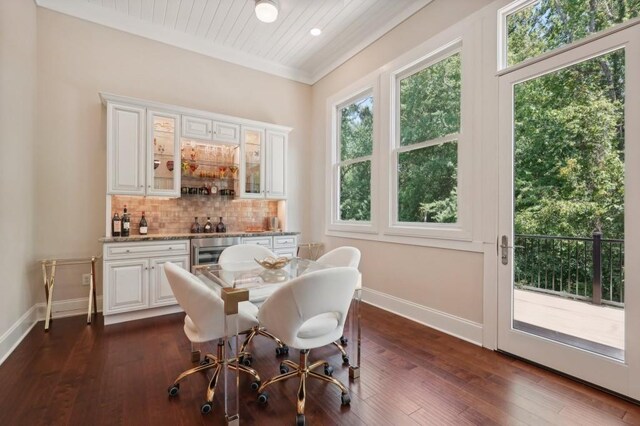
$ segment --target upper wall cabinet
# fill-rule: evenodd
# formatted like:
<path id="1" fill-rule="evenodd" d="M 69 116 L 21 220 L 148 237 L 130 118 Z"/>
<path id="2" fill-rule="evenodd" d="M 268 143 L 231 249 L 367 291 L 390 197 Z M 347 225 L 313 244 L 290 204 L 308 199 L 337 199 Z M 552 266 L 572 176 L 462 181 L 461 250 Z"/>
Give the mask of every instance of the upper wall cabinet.
<path id="1" fill-rule="evenodd" d="M 179 115 L 119 104 L 109 103 L 107 109 L 107 153 L 107 178 L 108 184 L 107 193 L 114 195 L 151 195 L 173 197 L 180 197 L 180 174 Z"/>
<path id="2" fill-rule="evenodd" d="M 223 122 L 194 116 L 182 115 L 182 137 L 204 140 L 210 140 L 218 142 L 234 143 L 235 144 L 239 143 L 240 137 L 240 126 L 236 124 Z"/>
<path id="3" fill-rule="evenodd" d="M 107 192 L 111 194 L 134 195 L 144 195 L 146 190 L 145 179 L 145 109 L 136 107 L 109 103 L 107 107 L 107 179 L 108 185 Z"/>
<path id="4" fill-rule="evenodd" d="M 147 168 L 147 195 L 174 197 L 180 196 L 181 169 L 180 154 L 180 119 L 179 115 L 166 112 L 147 110 L 147 117 Z"/>
<path id="5" fill-rule="evenodd" d="M 286 184 L 287 154 L 287 146 L 288 134 L 278 131 L 266 130 L 266 167 L 265 171 L 266 177 L 266 197 L 273 199 L 283 199 L 287 197 Z"/>
<path id="6" fill-rule="evenodd" d="M 286 155 L 288 134 L 281 131 L 243 126 L 241 134 L 241 144 L 240 197 L 258 199 L 283 199 L 287 198 L 286 181 L 287 156 Z"/>

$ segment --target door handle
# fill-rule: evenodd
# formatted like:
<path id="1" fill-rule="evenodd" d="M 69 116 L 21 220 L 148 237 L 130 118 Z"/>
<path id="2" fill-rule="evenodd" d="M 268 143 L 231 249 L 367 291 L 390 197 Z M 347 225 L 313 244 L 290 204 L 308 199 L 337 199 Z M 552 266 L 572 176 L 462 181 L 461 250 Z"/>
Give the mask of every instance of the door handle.
<path id="1" fill-rule="evenodd" d="M 525 248 L 522 246 L 509 246 L 508 243 L 508 238 L 505 234 L 501 238 L 501 243 L 499 247 L 501 248 L 501 260 L 503 265 L 507 265 L 508 263 L 508 249 L 519 248 Z"/>

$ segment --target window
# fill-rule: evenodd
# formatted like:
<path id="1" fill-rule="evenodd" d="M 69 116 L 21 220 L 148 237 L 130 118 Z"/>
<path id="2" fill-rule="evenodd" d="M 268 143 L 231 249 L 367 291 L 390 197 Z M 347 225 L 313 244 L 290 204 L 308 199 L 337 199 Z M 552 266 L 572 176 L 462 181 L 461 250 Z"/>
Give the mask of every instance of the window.
<path id="1" fill-rule="evenodd" d="M 396 139 L 393 156 L 396 169 L 395 182 L 396 186 L 395 215 L 396 223 L 413 224 L 454 224 L 458 222 L 458 149 L 461 126 L 461 56 L 458 49 L 444 58 L 439 58 L 426 64 L 422 63 L 396 76 Z"/>
<path id="2" fill-rule="evenodd" d="M 569 44 L 633 18 L 637 18 L 640 14 L 640 0 L 539 0 L 535 1 L 527 0 L 521 0 L 511 4 L 501 11 L 503 22 L 503 36 L 507 39 L 502 41 L 506 47 L 503 60 L 503 67 L 511 66 L 562 46 Z"/>
<path id="3" fill-rule="evenodd" d="M 367 92 L 340 104 L 335 107 L 336 157 L 334 175 L 336 179 L 336 189 L 337 211 L 333 223 L 371 224 L 372 219 L 372 162 L 374 131 L 374 100 L 372 92 Z"/>

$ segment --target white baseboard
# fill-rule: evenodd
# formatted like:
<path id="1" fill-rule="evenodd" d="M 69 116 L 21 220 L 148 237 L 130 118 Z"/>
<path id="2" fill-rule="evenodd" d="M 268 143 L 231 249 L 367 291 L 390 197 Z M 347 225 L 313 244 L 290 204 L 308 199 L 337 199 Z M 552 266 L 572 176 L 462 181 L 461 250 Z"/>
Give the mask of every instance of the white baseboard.
<path id="1" fill-rule="evenodd" d="M 34 305 L 13 324 L 0 338 L 0 366 L 29 332 L 38 321 L 38 312 L 37 305 Z"/>
<path id="2" fill-rule="evenodd" d="M 104 315 L 104 325 L 106 326 L 123 322 L 170 314 L 183 312 L 183 309 L 178 305 L 171 305 L 167 306 L 148 309 L 143 309 L 136 311 L 126 312 L 117 314 Z"/>
<path id="3" fill-rule="evenodd" d="M 45 320 L 46 310 L 46 303 L 42 302 L 34 305 L 3 334 L 0 338 L 0 366 L 35 325 L 40 321 Z M 54 319 L 80 315 L 87 315 L 88 305 L 88 297 L 83 298 L 54 301 L 52 307 L 52 315 Z M 97 296 L 97 303 L 98 312 L 102 311 L 102 296 Z"/>
<path id="4" fill-rule="evenodd" d="M 436 310 L 419 304 L 368 288 L 363 288 L 362 293 L 362 300 L 365 302 L 408 319 L 477 345 L 482 346 L 483 328 L 481 324 Z"/>

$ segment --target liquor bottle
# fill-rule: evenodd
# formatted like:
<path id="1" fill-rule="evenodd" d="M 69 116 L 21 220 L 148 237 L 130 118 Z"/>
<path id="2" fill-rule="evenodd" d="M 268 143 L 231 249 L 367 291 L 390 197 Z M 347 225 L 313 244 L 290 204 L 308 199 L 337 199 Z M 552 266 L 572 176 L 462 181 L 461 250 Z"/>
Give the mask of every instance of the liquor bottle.
<path id="1" fill-rule="evenodd" d="M 205 225 L 204 226 L 204 233 L 212 233 L 213 231 L 213 226 L 210 220 L 210 217 L 207 217 L 207 220 Z"/>
<path id="2" fill-rule="evenodd" d="M 112 220 L 112 236 L 117 237 L 121 236 L 121 227 L 122 223 L 120 218 L 117 212 L 115 212 L 113 217 Z"/>
<path id="3" fill-rule="evenodd" d="M 191 233 L 200 233 L 201 231 L 201 227 L 198 221 L 198 217 L 194 217 L 194 222 L 191 227 Z"/>
<path id="4" fill-rule="evenodd" d="M 222 221 L 222 217 L 219 218 L 219 222 L 216 226 L 215 232 L 218 233 L 225 233 L 226 231 L 226 227 Z"/>
<path id="5" fill-rule="evenodd" d="M 145 217 L 145 213 L 143 210 L 142 215 L 139 225 L 139 231 L 140 235 L 147 235 L 148 231 L 148 226 L 147 221 Z"/>
<path id="6" fill-rule="evenodd" d="M 128 213 L 127 212 L 127 207 L 125 203 L 124 207 L 124 211 L 122 217 L 122 227 L 121 236 L 126 237 L 130 236 L 130 217 Z"/>

